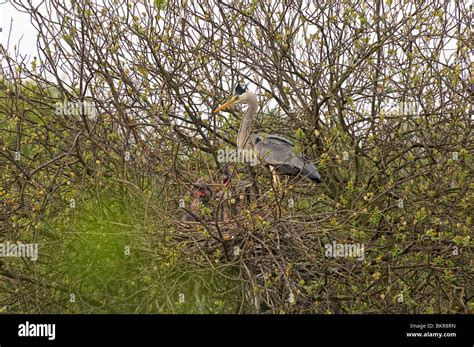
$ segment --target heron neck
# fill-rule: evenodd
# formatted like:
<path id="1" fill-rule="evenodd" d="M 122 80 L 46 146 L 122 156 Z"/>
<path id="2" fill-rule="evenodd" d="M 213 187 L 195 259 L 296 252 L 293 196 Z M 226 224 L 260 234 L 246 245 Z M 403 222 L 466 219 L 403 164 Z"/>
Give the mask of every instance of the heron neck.
<path id="1" fill-rule="evenodd" d="M 246 113 L 243 118 L 239 129 L 237 141 L 237 145 L 238 149 L 251 149 L 252 145 L 250 140 L 250 136 L 252 129 L 253 124 L 253 120 L 257 110 L 257 101 L 256 97 L 253 93 L 249 92 L 247 99 L 248 108 Z"/>

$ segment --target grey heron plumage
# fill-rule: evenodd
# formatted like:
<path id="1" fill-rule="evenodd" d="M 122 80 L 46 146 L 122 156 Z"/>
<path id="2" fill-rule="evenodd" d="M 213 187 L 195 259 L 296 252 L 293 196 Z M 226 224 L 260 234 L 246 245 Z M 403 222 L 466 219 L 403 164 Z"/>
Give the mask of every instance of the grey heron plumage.
<path id="1" fill-rule="evenodd" d="M 251 139 L 260 161 L 274 168 L 277 174 L 281 175 L 296 176 L 300 175 L 313 181 L 319 183 L 321 182 L 321 177 L 316 167 L 303 155 L 295 155 L 293 143 L 286 139 L 277 135 L 251 134 Z"/>
<path id="2" fill-rule="evenodd" d="M 213 111 L 215 113 L 228 108 L 236 104 L 247 103 L 248 109 L 241 122 L 237 138 L 237 148 L 240 150 L 245 149 L 250 150 L 254 150 L 260 162 L 265 165 L 270 167 L 275 180 L 275 175 L 297 176 L 300 175 L 314 182 L 321 183 L 321 177 L 315 165 L 311 162 L 303 155 L 296 154 L 293 143 L 285 138 L 275 134 L 251 134 L 254 118 L 257 111 L 257 100 L 255 94 L 238 84 L 236 85 L 233 96 L 226 102 Z"/>

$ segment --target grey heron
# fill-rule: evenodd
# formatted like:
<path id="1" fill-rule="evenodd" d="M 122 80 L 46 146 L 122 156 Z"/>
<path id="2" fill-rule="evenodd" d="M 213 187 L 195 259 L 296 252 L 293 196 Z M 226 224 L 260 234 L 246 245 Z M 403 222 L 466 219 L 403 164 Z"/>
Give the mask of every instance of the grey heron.
<path id="1" fill-rule="evenodd" d="M 321 177 L 315 165 L 311 162 L 303 155 L 296 154 L 294 150 L 294 144 L 286 138 L 273 134 L 252 134 L 252 128 L 255 114 L 257 113 L 257 99 L 255 94 L 239 84 L 237 84 L 230 99 L 213 111 L 215 113 L 219 112 L 237 104 L 246 103 L 248 107 L 247 111 L 241 122 L 237 137 L 237 148 L 240 150 L 250 150 L 254 151 L 258 158 L 260 163 L 270 168 L 274 182 L 278 187 L 280 184 L 279 175 L 292 176 L 301 176 L 308 179 L 313 182 L 320 183 Z"/>

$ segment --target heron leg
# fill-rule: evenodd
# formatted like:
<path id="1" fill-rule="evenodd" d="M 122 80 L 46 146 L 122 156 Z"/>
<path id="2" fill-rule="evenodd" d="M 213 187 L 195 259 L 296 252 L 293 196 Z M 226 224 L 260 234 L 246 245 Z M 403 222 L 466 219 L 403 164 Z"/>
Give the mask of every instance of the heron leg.
<path id="1" fill-rule="evenodd" d="M 281 181 L 280 176 L 276 173 L 275 172 L 276 185 L 279 189 L 281 186 Z"/>
<path id="2" fill-rule="evenodd" d="M 281 183 L 280 178 L 275 169 L 273 166 L 270 166 L 270 168 L 273 180 L 274 188 L 278 190 L 280 189 L 281 185 Z"/>

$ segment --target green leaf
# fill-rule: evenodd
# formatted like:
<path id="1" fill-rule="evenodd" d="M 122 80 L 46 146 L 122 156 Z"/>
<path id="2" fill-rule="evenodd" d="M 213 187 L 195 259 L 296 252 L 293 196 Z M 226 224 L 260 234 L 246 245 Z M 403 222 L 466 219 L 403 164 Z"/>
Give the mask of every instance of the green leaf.
<path id="1" fill-rule="evenodd" d="M 154 4 L 155 8 L 158 8 L 156 9 L 161 10 L 166 6 L 167 0 L 154 0 Z"/>
<path id="2" fill-rule="evenodd" d="M 69 45 L 72 45 L 72 36 L 70 35 L 64 35 L 63 38 Z"/>

